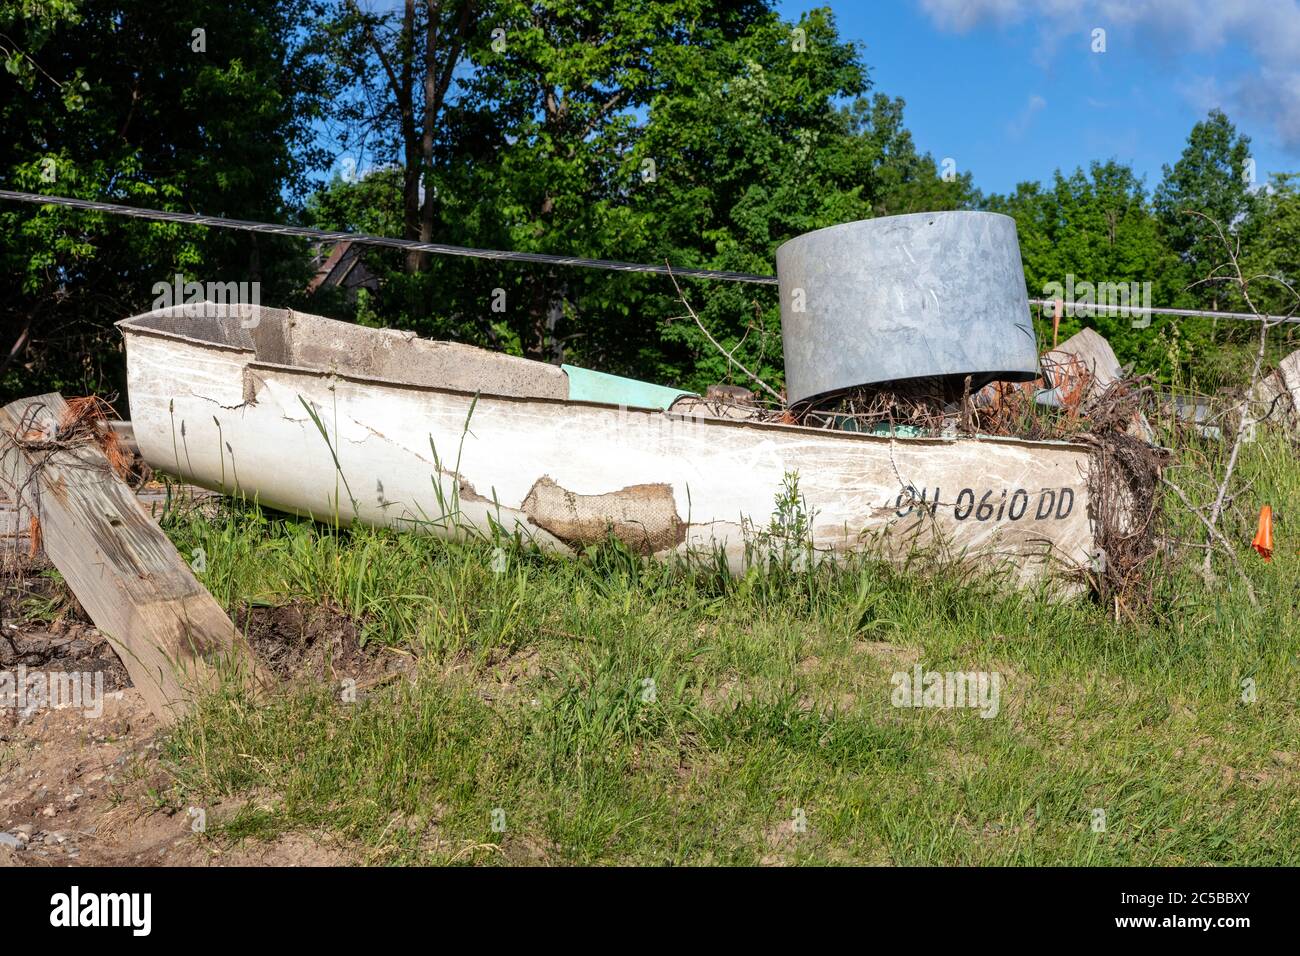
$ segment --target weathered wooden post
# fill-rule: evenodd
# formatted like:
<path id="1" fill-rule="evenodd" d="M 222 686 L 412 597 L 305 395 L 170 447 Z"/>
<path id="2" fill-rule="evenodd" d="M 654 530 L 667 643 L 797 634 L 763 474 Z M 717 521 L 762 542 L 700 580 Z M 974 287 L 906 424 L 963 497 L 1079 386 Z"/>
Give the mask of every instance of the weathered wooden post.
<path id="1" fill-rule="evenodd" d="M 60 434 L 60 425 L 68 420 L 68 406 L 58 392 L 14 401 L 0 410 L 0 487 L 21 511 L 37 517 L 44 549 L 90 617 L 109 640 L 153 712 L 169 723 L 188 709 L 198 691 L 214 687 L 225 673 L 254 687 L 265 681 L 245 640 L 210 593 L 196 579 L 190 567 L 113 470 L 102 448 L 89 436 Z"/>

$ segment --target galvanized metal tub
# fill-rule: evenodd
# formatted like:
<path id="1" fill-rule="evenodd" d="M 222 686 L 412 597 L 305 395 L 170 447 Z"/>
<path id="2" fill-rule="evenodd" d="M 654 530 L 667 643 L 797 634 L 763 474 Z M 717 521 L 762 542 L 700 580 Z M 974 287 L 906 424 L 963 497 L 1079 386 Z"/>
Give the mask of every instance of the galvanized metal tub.
<path id="1" fill-rule="evenodd" d="M 811 232 L 784 243 L 776 253 L 788 400 L 795 403 L 865 385 L 935 377 L 958 390 L 969 374 L 973 389 L 994 380 L 1029 381 L 1038 375 L 1038 358 L 1014 219 L 994 213 L 955 211 L 903 215 L 848 223 Z"/>

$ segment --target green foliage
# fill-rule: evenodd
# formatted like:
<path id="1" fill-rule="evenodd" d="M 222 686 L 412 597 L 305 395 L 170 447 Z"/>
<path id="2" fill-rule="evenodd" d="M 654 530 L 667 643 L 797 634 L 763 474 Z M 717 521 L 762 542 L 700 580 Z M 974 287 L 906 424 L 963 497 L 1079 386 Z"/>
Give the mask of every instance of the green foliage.
<path id="1" fill-rule="evenodd" d="M 1129 167 L 1112 161 L 1091 164 L 1087 174 L 1080 168 L 1068 176 L 1056 171 L 1050 190 L 1035 184 L 1022 184 L 1011 197 L 991 196 L 986 207 L 1016 218 L 1028 289 L 1033 298 L 1057 298 L 1072 276 L 1074 285 L 1108 283 L 1149 283 L 1152 305 L 1179 305 L 1183 300 L 1177 257 L 1163 244 L 1159 225 L 1150 208 L 1143 185 Z M 1148 328 L 1128 316 L 1068 316 L 1061 322 L 1060 337 L 1068 337 L 1086 325 L 1095 328 L 1110 341 L 1121 361 L 1145 370 L 1170 372 L 1169 338 L 1175 319 L 1152 315 Z"/>
<path id="2" fill-rule="evenodd" d="M 903 124 L 904 100 L 876 93 L 869 102 L 864 98 L 855 101 L 851 108 L 853 130 L 870 142 L 872 154 L 877 157 L 873 170 L 874 213 L 878 216 L 961 209 L 979 205 L 982 197 L 974 187 L 972 173 L 941 170 L 931 155 L 917 153 L 910 133 Z"/>
<path id="3" fill-rule="evenodd" d="M 1257 197 L 1257 211 L 1250 224 L 1243 264 L 1244 274 L 1255 279 L 1251 286 L 1251 296 L 1257 308 L 1270 314 L 1293 314 L 1300 310 L 1300 174 L 1279 174 L 1273 178 L 1269 188 Z M 1288 343 L 1294 340 L 1294 326 L 1281 331 L 1288 336 Z"/>
<path id="4" fill-rule="evenodd" d="M 393 236 L 419 236 L 467 246 L 769 273 L 779 244 L 806 231 L 855 219 L 942 209 L 989 208 L 1016 217 L 1030 296 L 1052 283 L 1150 283 L 1152 305 L 1247 307 L 1230 286 L 1195 283 L 1225 263 L 1225 247 L 1194 208 L 1221 222 L 1258 281 L 1257 305 L 1276 312 L 1292 308 L 1300 202 L 1294 177 L 1280 175 L 1266 192 L 1247 184 L 1249 141 L 1217 110 L 1193 127 L 1186 148 L 1151 196 L 1130 168 L 1112 159 L 990 197 L 916 148 L 903 120 L 904 100 L 873 90 L 861 49 L 840 37 L 832 11 L 821 7 L 785 21 L 768 0 L 716 5 L 701 0 L 495 1 L 374 12 L 327 0 L 258 0 L 235 9 L 208 1 L 114 5 L 102 0 L 0 0 L 0 56 L 13 94 L 1 103 L 0 181 L 9 187 Z M 697 390 L 719 381 L 750 385 L 689 317 L 671 283 L 657 277 L 369 250 L 363 254 L 381 287 L 351 299 L 332 289 L 306 299 L 307 255 L 301 242 L 6 203 L 0 210 L 3 323 L 26 343 L 0 367 L 0 392 L 112 390 L 123 370 L 113 321 L 153 304 L 153 284 L 173 278 L 262 282 L 261 300 L 557 362 L 566 361 Z M 1251 347 L 1250 326 L 1156 316 L 1147 326 L 1123 317 L 1069 317 L 1061 334 L 1092 324 L 1110 339 L 1123 362 L 1167 380 L 1212 388 L 1238 379 Z M 682 293 L 723 348 L 775 387 L 783 383 L 778 302 L 769 286 L 684 281 Z M 313 188 L 308 175 L 329 165 L 321 144 L 331 138 L 363 165 Z"/>
<path id="5" fill-rule="evenodd" d="M 1210 278 L 1226 260 L 1224 244 L 1217 231 L 1234 236 L 1254 209 L 1253 180 L 1251 176 L 1250 137 L 1239 134 L 1224 112 L 1214 108 L 1205 120 L 1194 125 L 1180 159 L 1172 166 L 1163 166 L 1164 177 L 1154 196 L 1154 208 L 1162 224 L 1169 247 L 1181 258 L 1189 283 Z M 1214 309 L 1239 306 L 1242 301 L 1221 283 L 1206 283 L 1191 289 L 1192 300 L 1200 307 Z"/>
<path id="6" fill-rule="evenodd" d="M 453 122 L 425 182 L 437 194 L 437 235 L 445 241 L 474 246 L 756 272 L 772 272 L 776 245 L 810 229 L 874 215 L 967 205 L 974 195 L 968 174 L 946 183 L 931 157 L 918 155 L 902 122 L 903 101 L 878 95 L 868 100 L 869 81 L 858 48 L 840 38 L 829 10 L 815 10 L 789 24 L 760 2 L 718 9 L 694 0 L 653 4 L 622 0 L 599 8 L 563 3 L 501 4 L 472 35 L 466 52 L 473 67 L 459 81 Z M 378 313 L 393 324 L 550 360 L 565 360 L 699 390 L 736 374 L 691 320 L 669 283 L 659 278 L 435 258 L 421 274 L 405 276 L 397 255 L 371 255 L 385 277 Z M 742 362 L 778 386 L 782 378 L 777 297 L 765 287 L 685 283 L 684 291 L 713 335 Z M 311 205 L 313 221 L 334 228 L 360 227 L 377 210 L 400 209 L 400 175 L 385 168 L 352 185 L 334 181 Z"/>
<path id="7" fill-rule="evenodd" d="M 13 80 L 0 103 L 0 180 L 7 188 L 257 219 L 284 220 L 292 215 L 291 197 L 305 193 L 306 175 L 320 159 L 312 145 L 312 125 L 321 114 L 325 81 L 310 43 L 310 25 L 322 10 L 314 0 L 259 0 L 235 6 L 201 0 L 122 4 L 85 0 L 77 3 L 6 3 L 0 6 L 0 40 Z M 123 372 L 113 321 L 152 305 L 154 282 L 171 282 L 176 272 L 201 281 L 261 281 L 263 301 L 285 303 L 303 286 L 305 265 L 301 243 L 67 210 L 5 203 L 0 209 L 0 327 L 5 328 L 4 354 L 25 329 L 30 341 L 20 360 L 0 371 L 0 396 L 58 387 L 74 393 L 111 390 Z"/>
<path id="8" fill-rule="evenodd" d="M 1254 192 L 1248 180 L 1249 143 L 1218 110 L 1194 126 L 1181 159 L 1172 167 L 1164 166 L 1164 178 L 1151 197 L 1129 167 L 1111 159 L 1067 176 L 1057 170 L 1050 187 L 1024 182 L 1009 196 L 989 196 L 983 207 L 1013 216 L 1017 223 L 1030 297 L 1056 298 L 1071 275 L 1078 284 L 1150 283 L 1150 305 L 1250 311 L 1234 282 L 1202 282 L 1205 278 L 1236 279 L 1228 252 L 1238 248 L 1254 304 L 1263 312 L 1291 312 L 1300 302 L 1287 286 L 1297 274 L 1295 243 L 1296 190 L 1290 176 L 1277 177 L 1270 190 Z M 1061 323 L 1062 338 L 1090 325 L 1108 338 L 1120 359 L 1140 373 L 1155 373 L 1161 381 L 1208 391 L 1241 384 L 1254 352 L 1257 328 L 1251 324 L 1154 315 L 1145 320 L 1099 314 L 1068 316 Z M 1294 348 L 1291 329 L 1274 332 L 1271 360 Z M 1050 321 L 1039 322 L 1040 337 L 1050 338 Z"/>

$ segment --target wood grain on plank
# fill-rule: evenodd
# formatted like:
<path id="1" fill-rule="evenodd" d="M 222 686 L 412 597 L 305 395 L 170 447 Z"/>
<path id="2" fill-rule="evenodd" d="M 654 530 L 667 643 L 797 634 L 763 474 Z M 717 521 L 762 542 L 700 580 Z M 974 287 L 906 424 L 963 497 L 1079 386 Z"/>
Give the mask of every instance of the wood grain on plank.
<path id="1" fill-rule="evenodd" d="M 44 549 L 90 617 L 116 649 L 134 682 L 158 717 L 171 722 L 183 713 L 202 689 L 214 687 L 225 673 L 255 685 L 264 682 L 245 640 L 129 488 L 110 468 L 107 458 L 93 441 L 59 448 L 24 446 L 20 440 L 40 434 L 43 423 L 58 421 L 67 407 L 60 395 L 53 393 L 14 401 L 0 410 L 0 489 L 21 508 L 20 523 L 33 514 L 39 518 Z"/>

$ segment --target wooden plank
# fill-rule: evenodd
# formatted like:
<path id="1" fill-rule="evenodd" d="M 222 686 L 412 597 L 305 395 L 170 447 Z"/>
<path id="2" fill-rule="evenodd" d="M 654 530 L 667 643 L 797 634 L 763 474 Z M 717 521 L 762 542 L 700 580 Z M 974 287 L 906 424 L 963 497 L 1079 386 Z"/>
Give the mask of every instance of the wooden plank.
<path id="1" fill-rule="evenodd" d="M 157 485 L 147 485 L 134 489 L 134 495 L 147 514 L 155 521 L 159 521 L 165 514 L 170 500 L 173 509 L 180 503 L 202 502 L 221 497 L 218 493 L 189 484 L 179 484 L 169 488 Z M 0 485 L 0 549 L 12 550 L 16 546 L 21 554 L 26 554 L 29 543 L 30 521 L 30 510 L 12 501 Z"/>
<path id="2" fill-rule="evenodd" d="M 1042 368 L 1050 386 L 1070 388 L 1068 370 L 1071 366 L 1071 360 L 1076 360 L 1092 375 L 1095 389 L 1103 389 L 1120 377 L 1121 366 L 1113 349 L 1105 338 L 1091 328 L 1085 328 L 1042 356 Z"/>
<path id="3" fill-rule="evenodd" d="M 1085 327 L 1056 348 L 1045 353 L 1041 361 L 1044 377 L 1050 386 L 1057 388 L 1066 401 L 1072 393 L 1077 400 L 1082 383 L 1072 380 L 1080 377 L 1076 370 L 1081 366 L 1091 377 L 1091 388 L 1096 395 L 1122 377 L 1123 371 L 1115 352 L 1106 339 L 1092 328 Z M 1154 441 L 1154 433 L 1144 413 L 1140 412 L 1128 432 L 1149 443 Z"/>
<path id="4" fill-rule="evenodd" d="M 114 474 L 100 448 L 92 441 L 61 447 L 47 441 L 67 407 L 60 394 L 53 393 L 15 401 L 0 410 L 0 488 L 26 511 L 20 517 L 37 514 L 45 550 L 99 630 L 108 638 L 153 712 L 168 723 L 183 714 L 200 690 L 214 687 L 224 672 L 255 686 L 264 682 L 245 640 L 124 482 Z"/>

